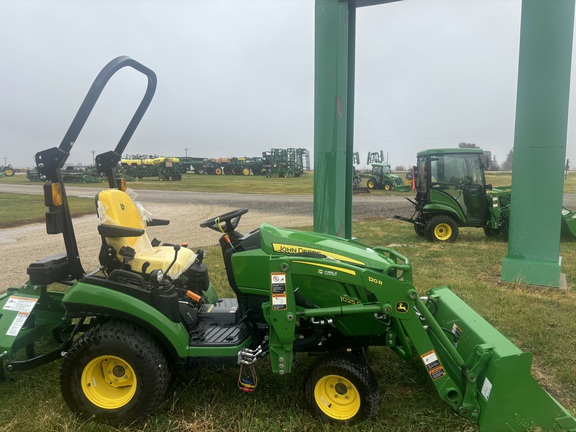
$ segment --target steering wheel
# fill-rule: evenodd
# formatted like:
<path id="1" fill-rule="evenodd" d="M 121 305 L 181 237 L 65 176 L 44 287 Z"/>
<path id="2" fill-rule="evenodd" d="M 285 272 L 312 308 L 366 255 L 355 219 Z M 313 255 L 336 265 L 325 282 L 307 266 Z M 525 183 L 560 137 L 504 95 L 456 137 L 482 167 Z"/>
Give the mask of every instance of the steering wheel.
<path id="1" fill-rule="evenodd" d="M 238 225 L 240 220 L 241 216 L 248 212 L 248 208 L 241 208 L 215 217 L 207 220 L 201 223 L 199 227 L 207 227 L 212 229 L 218 232 L 229 233 L 233 232 Z"/>

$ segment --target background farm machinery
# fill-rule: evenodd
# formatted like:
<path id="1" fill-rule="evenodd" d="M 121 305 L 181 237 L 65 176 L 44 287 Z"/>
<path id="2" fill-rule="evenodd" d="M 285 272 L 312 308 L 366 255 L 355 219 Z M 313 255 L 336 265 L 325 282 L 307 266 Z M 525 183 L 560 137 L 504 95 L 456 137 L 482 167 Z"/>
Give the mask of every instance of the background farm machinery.
<path id="1" fill-rule="evenodd" d="M 15 175 L 15 170 L 12 165 L 8 164 L 9 165 L 0 165 L 0 177 L 5 177 L 3 176 L 10 177 L 11 177 Z"/>

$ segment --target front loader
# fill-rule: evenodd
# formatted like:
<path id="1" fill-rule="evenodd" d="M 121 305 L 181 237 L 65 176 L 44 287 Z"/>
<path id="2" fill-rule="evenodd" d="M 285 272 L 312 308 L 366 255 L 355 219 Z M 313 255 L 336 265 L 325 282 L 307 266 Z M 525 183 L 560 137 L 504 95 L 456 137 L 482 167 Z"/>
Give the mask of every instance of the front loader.
<path id="1" fill-rule="evenodd" d="M 257 391 L 256 365 L 267 359 L 274 374 L 289 375 L 295 368 L 295 355 L 313 354 L 319 357 L 308 372 L 303 393 L 313 413 L 327 421 L 350 424 L 376 416 L 381 401 L 377 379 L 363 353 L 371 346 L 387 346 L 402 358 L 420 357 L 423 374 L 428 374 L 440 396 L 454 411 L 487 431 L 521 431 L 535 428 L 576 431 L 576 419 L 537 384 L 530 374 L 531 355 L 523 352 L 471 309 L 446 286 L 433 289 L 421 298 L 412 282 L 412 267 L 408 259 L 389 247 L 369 247 L 358 242 L 324 234 L 291 230 L 263 223 L 258 229 L 244 235 L 237 230 L 244 208 L 210 218 L 199 225 L 218 231 L 227 279 L 235 297 L 219 298 L 203 260 L 205 252 L 148 239 L 146 228 L 152 225 L 166 225 L 168 221 L 154 219 L 135 202 L 113 170 L 152 98 L 156 84 L 155 73 L 129 58 L 121 57 L 110 62 L 98 76 L 60 146 L 36 154 L 38 170 L 44 178 L 47 234 L 63 234 L 66 252 L 35 261 L 28 267 L 29 280 L 22 288 L 12 288 L 0 296 L 0 358 L 9 371 L 23 371 L 61 358 L 61 392 L 69 408 L 81 417 L 115 424 L 130 423 L 153 413 L 164 399 L 175 364 L 199 366 L 204 363 L 230 363 L 239 366 L 238 388 L 245 392 Z M 107 176 L 110 186 L 97 195 L 98 235 L 102 243 L 99 268 L 86 272 L 80 261 L 61 170 L 82 127 L 108 79 L 123 67 L 133 67 L 149 78 L 145 96 L 116 148 L 97 157 L 98 170 Z M 57 350 L 38 355 L 33 348 L 42 336 L 52 336 L 61 343 Z M 19 361 L 12 357 L 21 350 L 30 358 Z"/>

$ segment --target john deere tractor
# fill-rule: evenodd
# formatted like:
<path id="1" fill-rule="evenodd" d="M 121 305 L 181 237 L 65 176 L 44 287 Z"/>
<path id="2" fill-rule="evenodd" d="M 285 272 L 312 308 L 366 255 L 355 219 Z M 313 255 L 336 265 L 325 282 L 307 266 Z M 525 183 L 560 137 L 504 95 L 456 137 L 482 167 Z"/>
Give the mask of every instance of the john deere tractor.
<path id="1" fill-rule="evenodd" d="M 247 393 L 257 390 L 256 365 L 268 360 L 274 373 L 288 376 L 296 367 L 294 356 L 309 353 L 318 356 L 305 381 L 304 395 L 314 415 L 335 423 L 353 423 L 375 416 L 381 403 L 377 380 L 363 354 L 369 346 L 386 346 L 404 359 L 420 358 L 423 374 L 428 375 L 439 395 L 456 413 L 479 425 L 482 431 L 541 429 L 576 430 L 576 419 L 537 384 L 530 374 L 531 355 L 521 351 L 445 286 L 434 289 L 421 298 L 412 282 L 412 267 L 408 259 L 389 247 L 372 247 L 330 235 L 285 229 L 264 223 L 257 230 L 244 234 L 237 229 L 245 208 L 208 218 L 199 225 L 218 232 L 227 280 L 235 294 L 232 298 L 220 298 L 210 280 L 203 251 L 148 239 L 147 226 L 169 223 L 146 216 L 125 190 L 125 183 L 117 179 L 114 170 L 154 94 L 157 76 L 149 69 L 125 56 L 111 61 L 97 77 L 60 145 L 36 153 L 36 164 L 44 182 L 47 234 L 62 234 L 66 251 L 30 263 L 27 284 L 0 295 L 0 359 L 10 371 L 21 371 L 61 359 L 60 385 L 64 400 L 76 415 L 113 424 L 130 423 L 156 411 L 164 399 L 176 364 L 232 363 L 239 368 L 238 387 Z M 108 187 L 96 195 L 99 223 L 94 234 L 101 240 L 100 267 L 85 272 L 79 257 L 62 171 L 74 142 L 107 81 L 123 67 L 131 67 L 148 77 L 148 90 L 116 147 L 96 157 L 98 170 L 108 178 Z M 56 350 L 36 356 L 33 344 L 47 334 L 61 341 Z M 23 349 L 31 358 L 15 361 L 13 355 Z"/>
<path id="2" fill-rule="evenodd" d="M 415 170 L 416 196 L 414 201 L 407 197 L 415 206 L 415 211 L 411 218 L 396 216 L 394 217 L 414 224 L 415 233 L 431 241 L 454 242 L 458 235 L 459 227 L 474 227 L 483 228 L 486 234 L 507 237 L 509 224 L 511 187 L 494 188 L 486 184 L 482 160 L 483 150 L 476 148 L 454 148 L 452 149 L 435 149 L 418 152 Z"/>
<path id="3" fill-rule="evenodd" d="M 15 175 L 15 171 L 12 165 L 8 164 L 9 165 L 1 166 L 0 167 L 0 177 L 4 176 L 9 177 L 11 177 Z"/>
<path id="4" fill-rule="evenodd" d="M 387 191 L 394 190 L 401 192 L 410 190 L 410 186 L 404 184 L 402 177 L 392 173 L 390 165 L 385 163 L 372 163 L 372 171 L 366 183 L 367 187 L 370 189 L 383 189 Z"/>

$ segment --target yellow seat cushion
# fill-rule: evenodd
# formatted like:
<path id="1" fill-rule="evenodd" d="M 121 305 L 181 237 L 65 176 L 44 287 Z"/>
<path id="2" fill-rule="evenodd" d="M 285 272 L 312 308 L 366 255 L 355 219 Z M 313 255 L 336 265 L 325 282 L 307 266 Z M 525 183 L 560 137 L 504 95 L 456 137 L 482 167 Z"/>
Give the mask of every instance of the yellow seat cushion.
<path id="1" fill-rule="evenodd" d="M 145 232 L 142 236 L 134 237 L 106 237 L 106 243 L 118 253 L 124 245 L 135 250 L 135 257 L 128 263 L 133 270 L 142 273 L 149 273 L 154 270 L 160 269 L 169 277 L 174 279 L 180 276 L 187 268 L 191 266 L 196 258 L 196 254 L 192 250 L 185 248 L 180 248 L 176 261 L 167 274 L 166 271 L 174 259 L 175 251 L 172 246 L 153 246 Z M 146 220 L 144 216 L 145 211 L 141 206 L 137 206 L 128 194 L 116 189 L 108 189 L 99 193 L 97 198 L 98 214 L 101 224 L 146 230 Z M 149 265 L 143 270 L 144 266 L 148 261 Z"/>

